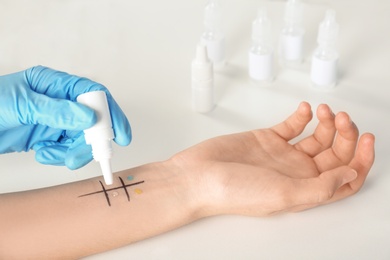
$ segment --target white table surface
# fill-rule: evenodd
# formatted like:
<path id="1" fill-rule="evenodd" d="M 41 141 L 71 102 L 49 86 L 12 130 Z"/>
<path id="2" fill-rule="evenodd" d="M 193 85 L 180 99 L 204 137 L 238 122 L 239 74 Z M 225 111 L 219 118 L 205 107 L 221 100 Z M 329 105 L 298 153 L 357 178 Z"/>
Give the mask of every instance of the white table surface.
<path id="1" fill-rule="evenodd" d="M 302 100 L 308 101 L 315 107 L 321 103 L 329 103 L 334 111 L 348 111 L 362 133 L 368 131 L 376 134 L 376 161 L 364 186 L 355 196 L 336 203 L 295 214 L 288 214 L 267 218 L 255 218 L 236 216 L 222 216 L 205 219 L 168 233 L 115 250 L 86 258 L 90 260 L 111 259 L 390 259 L 390 165 L 389 161 L 390 105 L 390 1 L 383 0 L 306 1 L 305 28 L 305 61 L 299 71 L 279 67 L 274 83 L 268 88 L 251 85 L 247 75 L 247 52 L 250 45 L 250 27 L 261 1 L 223 0 L 228 55 L 226 66 L 216 74 L 217 108 L 209 114 L 199 114 L 191 111 L 190 63 L 203 28 L 202 23 L 204 1 L 69 0 L 65 1 L 39 0 L 34 1 L 2 0 L 0 4 L 0 75 L 14 72 L 39 64 L 91 78 L 104 84 L 108 87 L 127 115 L 132 125 L 134 138 L 130 147 L 115 146 L 115 154 L 112 163 L 115 171 L 128 168 L 151 161 L 164 160 L 174 153 L 207 138 L 223 134 L 270 126 L 282 120 L 293 111 Z M 75 181 L 99 175 L 99 166 L 95 163 L 73 172 L 64 167 L 44 166 L 34 161 L 34 152 L 0 155 L 0 193 L 37 188 Z M 308 70 L 310 53 L 314 50 L 318 25 L 328 7 L 335 9 L 341 28 L 339 45 L 340 55 L 340 80 L 336 88 L 330 92 L 319 91 L 310 87 Z M 268 1 L 266 4 L 275 28 L 275 47 L 282 24 L 284 1 Z M 313 122 L 304 133 L 309 133 L 315 127 Z"/>

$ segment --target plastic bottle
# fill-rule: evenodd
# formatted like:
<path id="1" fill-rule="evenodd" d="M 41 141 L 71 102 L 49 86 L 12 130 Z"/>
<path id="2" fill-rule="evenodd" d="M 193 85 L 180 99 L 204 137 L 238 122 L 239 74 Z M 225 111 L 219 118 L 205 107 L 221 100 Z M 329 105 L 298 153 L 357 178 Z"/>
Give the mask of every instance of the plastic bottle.
<path id="1" fill-rule="evenodd" d="M 112 127 L 111 118 L 108 104 L 106 94 L 104 91 L 93 91 L 82 94 L 77 97 L 77 102 L 87 106 L 94 110 L 97 115 L 97 121 L 95 125 L 90 128 L 84 130 L 85 139 L 86 143 L 92 145 L 92 154 L 94 159 L 100 163 L 101 168 L 104 178 L 106 184 L 110 186 L 113 182 L 113 174 L 112 174 L 110 161 L 112 154 L 111 140 L 114 139 L 114 133 Z"/>
<path id="2" fill-rule="evenodd" d="M 311 72 L 311 77 L 312 85 L 316 87 L 323 88 L 331 88 L 335 86 L 337 81 L 337 66 L 339 55 L 336 46 L 338 36 L 339 32 L 339 26 L 335 18 L 336 14 L 334 10 L 327 10 L 324 20 L 321 23 L 319 27 L 318 37 L 317 38 L 318 46 L 314 53 L 312 57 Z"/>
<path id="3" fill-rule="evenodd" d="M 259 9 L 257 17 L 252 24 L 252 40 L 253 44 L 249 51 L 249 75 L 251 79 L 258 83 L 263 82 L 267 82 L 272 81 L 274 76 L 273 67 L 273 57 L 272 34 L 272 28 L 271 21 L 268 19 L 267 14 L 265 9 Z"/>
<path id="4" fill-rule="evenodd" d="M 281 32 L 280 41 L 280 58 L 282 65 L 285 65 L 289 67 L 295 67 L 299 65 L 303 61 L 304 43 L 303 45 L 305 31 L 302 25 L 303 17 L 303 5 L 300 0 L 288 0 L 286 4 L 285 10 L 284 21 L 285 21 L 284 26 Z"/>
<path id="5" fill-rule="evenodd" d="M 214 108 L 214 97 L 213 74 L 213 63 L 209 59 L 207 53 L 207 49 L 205 45 L 199 44 L 196 49 L 196 54 L 191 66 L 192 78 L 192 104 L 193 110 L 202 113 L 206 113 L 210 111 Z"/>
<path id="6" fill-rule="evenodd" d="M 201 43 L 207 46 L 208 56 L 215 66 L 220 67 L 224 65 L 225 59 L 225 37 L 221 27 L 222 27 L 222 10 L 217 0 L 209 0 L 204 10 L 204 25 L 205 29 L 201 37 Z"/>

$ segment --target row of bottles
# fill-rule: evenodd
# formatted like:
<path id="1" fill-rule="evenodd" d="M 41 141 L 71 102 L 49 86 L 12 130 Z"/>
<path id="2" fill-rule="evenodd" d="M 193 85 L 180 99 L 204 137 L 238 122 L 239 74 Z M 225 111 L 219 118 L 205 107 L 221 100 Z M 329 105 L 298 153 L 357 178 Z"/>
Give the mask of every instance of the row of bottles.
<path id="1" fill-rule="evenodd" d="M 213 86 L 213 72 L 215 67 L 223 67 L 225 60 L 225 37 L 222 28 L 222 10 L 217 0 L 209 0 L 204 10 L 204 30 L 197 48 L 195 58 L 192 63 L 192 90 L 193 110 L 200 112 L 209 112 L 214 108 Z M 312 85 L 319 88 L 329 88 L 335 86 L 337 79 L 337 63 L 339 55 L 336 46 L 340 26 L 336 22 L 334 10 L 328 10 L 319 27 L 317 39 L 318 46 L 312 54 L 310 76 Z M 271 83 L 275 77 L 274 55 L 275 51 L 272 34 L 272 23 L 267 14 L 266 9 L 261 8 L 252 24 L 252 45 L 249 50 L 248 57 L 248 72 L 251 79 L 258 83 Z M 284 25 L 280 35 L 278 50 L 279 61 L 282 66 L 296 68 L 303 62 L 304 52 L 304 40 L 305 30 L 303 26 L 303 3 L 299 0 L 288 0 L 285 7 L 284 20 Z"/>
<path id="2" fill-rule="evenodd" d="M 311 65 L 310 76 L 313 86 L 320 88 L 327 88 L 334 87 L 337 81 L 337 63 L 339 55 L 336 46 L 339 30 L 339 26 L 335 18 L 336 15 L 334 10 L 327 10 L 324 20 L 320 24 L 318 32 L 317 41 L 318 45 L 313 54 L 311 61 Z M 273 58 L 275 51 L 272 42 L 272 25 L 265 9 L 260 9 L 256 18 L 252 24 L 252 46 L 249 52 L 249 76 L 254 80 L 258 82 L 271 82 L 275 76 Z M 281 32 L 279 46 L 279 60 L 282 65 L 286 67 L 296 67 L 303 62 L 304 48 L 304 37 L 305 31 L 302 24 L 303 10 L 303 4 L 298 0 L 289 0 L 286 5 L 284 20 L 284 26 Z"/>

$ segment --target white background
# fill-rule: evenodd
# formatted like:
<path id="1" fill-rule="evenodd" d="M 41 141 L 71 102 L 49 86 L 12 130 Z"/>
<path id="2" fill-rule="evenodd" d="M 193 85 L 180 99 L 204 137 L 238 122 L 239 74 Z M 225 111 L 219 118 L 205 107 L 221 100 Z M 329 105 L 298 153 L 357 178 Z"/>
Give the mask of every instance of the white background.
<path id="1" fill-rule="evenodd" d="M 203 29 L 202 23 L 205 1 L 153 0 L 138 1 L 130 0 L 1 0 L 0 5 L 0 74 L 16 72 L 38 64 L 90 78 L 107 86 L 129 118 L 133 131 L 133 143 L 128 147 L 115 146 L 113 169 L 117 171 L 152 161 L 163 160 L 175 153 L 204 139 L 223 134 L 270 126 L 282 120 L 292 112 L 302 100 L 310 101 L 314 109 L 319 103 L 328 103 L 335 111 L 347 111 L 362 132 L 373 132 L 376 136 L 376 161 L 364 186 L 358 194 L 340 202 L 295 214 L 288 214 L 267 218 L 255 218 L 236 216 L 223 216 L 205 219 L 166 234 L 105 253 L 87 258 L 91 260 L 106 259 L 347 259 L 390 259 L 390 165 L 388 159 L 389 152 L 390 72 L 390 1 L 384 0 L 305 1 L 305 60 L 300 69 L 294 70 L 278 67 L 276 80 L 270 87 L 255 86 L 249 81 L 247 64 L 251 25 L 261 1 L 239 0 L 221 0 L 224 10 L 224 25 L 227 41 L 227 65 L 215 74 L 217 106 L 214 111 L 206 115 L 193 112 L 191 106 L 190 64 Z M 0 155 L 0 193 L 50 186 L 79 180 L 99 175 L 101 170 L 95 162 L 81 169 L 73 172 L 64 167 L 44 166 L 34 161 L 34 152 Z M 315 47 L 317 28 L 328 7 L 334 8 L 341 27 L 339 46 L 340 56 L 340 78 L 336 89 L 326 92 L 311 88 L 309 80 L 310 56 Z M 281 27 L 285 1 L 266 1 L 266 5 L 274 26 L 274 42 L 276 48 Z M 314 129 L 314 123 L 305 130 L 306 134 Z"/>

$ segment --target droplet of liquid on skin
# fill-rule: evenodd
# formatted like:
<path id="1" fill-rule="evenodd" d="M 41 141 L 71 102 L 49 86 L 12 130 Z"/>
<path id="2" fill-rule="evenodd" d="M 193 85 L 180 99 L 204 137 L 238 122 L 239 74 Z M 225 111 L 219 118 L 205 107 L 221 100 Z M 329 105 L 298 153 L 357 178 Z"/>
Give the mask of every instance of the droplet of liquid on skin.
<path id="1" fill-rule="evenodd" d="M 140 189 L 136 189 L 133 191 L 137 194 L 141 194 L 144 192 Z"/>
<path id="2" fill-rule="evenodd" d="M 114 197 L 116 197 L 120 194 L 117 192 L 113 192 L 112 195 Z"/>

